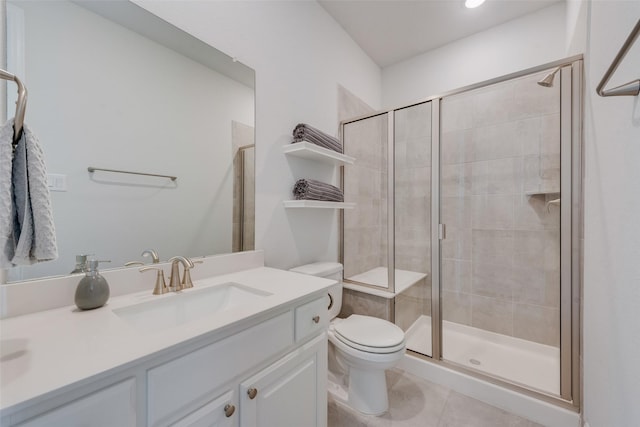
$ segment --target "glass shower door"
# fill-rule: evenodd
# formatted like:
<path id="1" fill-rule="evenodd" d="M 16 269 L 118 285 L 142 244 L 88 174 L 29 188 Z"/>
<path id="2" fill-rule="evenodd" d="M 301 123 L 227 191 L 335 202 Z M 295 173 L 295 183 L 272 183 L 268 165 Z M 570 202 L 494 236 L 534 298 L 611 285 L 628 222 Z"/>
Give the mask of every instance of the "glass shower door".
<path id="1" fill-rule="evenodd" d="M 346 123 L 343 129 L 344 150 L 346 154 L 357 159 L 355 164 L 344 166 L 344 190 L 345 200 L 356 202 L 356 208 L 343 211 L 343 246 L 344 278 L 346 282 L 354 282 L 389 291 L 388 268 L 388 184 L 388 113 Z"/>
<path id="2" fill-rule="evenodd" d="M 431 101 L 394 111 L 394 225 L 395 229 L 394 238 L 395 254 L 394 258 L 395 278 L 395 323 L 405 331 L 408 349 L 427 356 L 432 356 L 431 333 L 431 166 L 432 131 L 431 127 L 432 107 Z"/>
<path id="3" fill-rule="evenodd" d="M 554 395 L 560 395 L 560 95 L 560 78 L 550 88 L 535 84 L 548 72 L 542 72 L 443 98 L 441 102 L 440 188 L 441 222 L 446 228 L 446 236 L 441 242 L 442 356 L 444 360 Z"/>

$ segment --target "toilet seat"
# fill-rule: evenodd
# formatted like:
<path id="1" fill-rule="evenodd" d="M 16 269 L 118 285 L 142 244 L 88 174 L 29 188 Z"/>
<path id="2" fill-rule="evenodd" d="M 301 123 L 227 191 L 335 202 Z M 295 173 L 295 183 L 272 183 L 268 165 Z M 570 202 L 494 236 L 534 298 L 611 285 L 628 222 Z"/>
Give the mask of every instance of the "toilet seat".
<path id="1" fill-rule="evenodd" d="M 361 351 L 369 353 L 385 354 L 398 352 L 405 349 L 405 335 L 401 328 L 385 320 L 373 317 L 357 315 L 354 314 L 345 319 L 332 323 L 332 329 L 336 338 L 348 346 Z"/>

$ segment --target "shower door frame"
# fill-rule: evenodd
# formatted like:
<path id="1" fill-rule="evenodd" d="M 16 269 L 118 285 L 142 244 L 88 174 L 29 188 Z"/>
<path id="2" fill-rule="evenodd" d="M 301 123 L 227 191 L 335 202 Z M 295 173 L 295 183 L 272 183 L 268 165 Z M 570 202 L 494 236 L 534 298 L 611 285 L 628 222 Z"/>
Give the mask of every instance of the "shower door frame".
<path id="1" fill-rule="evenodd" d="M 386 114 L 388 122 L 388 215 L 387 219 L 389 291 L 394 293 L 395 248 L 392 244 L 395 238 L 394 205 L 395 178 L 394 173 L 394 111 L 431 101 L 431 168 L 431 299 L 432 355 L 428 356 L 409 350 L 413 356 L 447 367 L 479 379 L 573 410 L 579 410 L 581 401 L 581 373 L 580 369 L 581 337 L 582 242 L 583 236 L 583 191 L 582 186 L 584 161 L 582 146 L 583 90 L 583 55 L 577 55 L 446 92 L 395 108 L 361 116 L 340 122 L 340 133 L 344 144 L 344 125 Z M 571 203 L 560 203 L 560 259 L 570 259 L 569 263 L 561 261 L 560 280 L 560 395 L 549 394 L 450 362 L 442 359 L 442 333 L 441 268 L 440 243 L 446 236 L 446 229 L 440 220 L 440 104 L 444 98 L 547 70 L 556 67 L 561 67 L 559 75 L 560 85 L 560 173 L 561 197 Z M 344 212 L 340 213 L 339 259 L 344 265 Z M 341 168 L 341 187 L 344 191 L 344 168 Z M 366 284 L 357 283 L 366 287 L 374 287 Z"/>

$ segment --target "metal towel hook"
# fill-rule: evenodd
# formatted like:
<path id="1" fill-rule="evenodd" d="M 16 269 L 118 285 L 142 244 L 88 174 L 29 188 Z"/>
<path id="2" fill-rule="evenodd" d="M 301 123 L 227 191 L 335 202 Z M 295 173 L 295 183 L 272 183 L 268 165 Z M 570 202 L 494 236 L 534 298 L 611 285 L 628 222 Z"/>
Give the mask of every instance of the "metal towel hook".
<path id="1" fill-rule="evenodd" d="M 18 98 L 16 102 L 16 109 L 14 121 L 14 125 L 13 148 L 14 150 L 22 134 L 24 122 L 24 118 L 26 113 L 27 93 L 27 89 L 18 77 L 4 70 L 0 69 L 0 78 L 13 81 L 18 85 Z"/>

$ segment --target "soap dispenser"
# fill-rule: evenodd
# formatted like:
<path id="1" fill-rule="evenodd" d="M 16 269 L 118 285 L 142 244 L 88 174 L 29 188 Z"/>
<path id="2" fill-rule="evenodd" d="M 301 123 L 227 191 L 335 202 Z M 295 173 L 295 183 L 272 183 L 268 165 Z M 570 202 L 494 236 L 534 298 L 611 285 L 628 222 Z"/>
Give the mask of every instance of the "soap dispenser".
<path id="1" fill-rule="evenodd" d="M 85 272 L 87 271 L 87 255 L 76 255 L 76 263 L 75 268 L 71 272 L 70 274 Z"/>
<path id="2" fill-rule="evenodd" d="M 110 293 L 109 286 L 105 278 L 98 273 L 98 264 L 101 262 L 110 262 L 108 261 L 89 260 L 87 263 L 88 269 L 85 276 L 79 281 L 75 294 L 75 303 L 78 308 L 82 310 L 88 310 L 98 308 L 102 306 L 107 302 Z"/>

